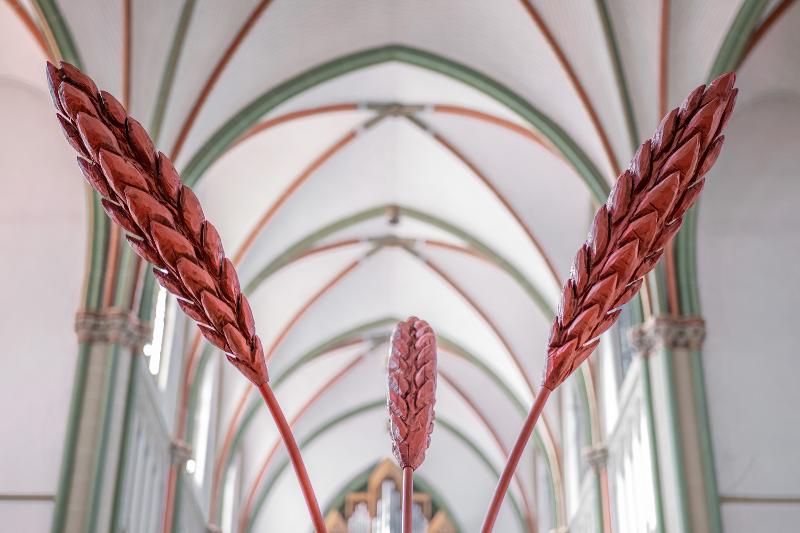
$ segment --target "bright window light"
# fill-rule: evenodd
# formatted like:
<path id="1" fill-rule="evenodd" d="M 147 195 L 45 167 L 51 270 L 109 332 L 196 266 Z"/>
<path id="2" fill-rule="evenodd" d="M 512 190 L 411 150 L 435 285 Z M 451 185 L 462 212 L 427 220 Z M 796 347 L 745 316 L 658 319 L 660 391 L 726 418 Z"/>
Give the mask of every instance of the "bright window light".
<path id="1" fill-rule="evenodd" d="M 166 311 L 166 291 L 163 287 L 159 287 L 157 298 L 153 328 L 153 334 L 151 342 L 143 346 L 143 354 L 149 358 L 149 370 L 152 375 L 158 375 L 160 369 L 162 348 L 164 336 Z"/>

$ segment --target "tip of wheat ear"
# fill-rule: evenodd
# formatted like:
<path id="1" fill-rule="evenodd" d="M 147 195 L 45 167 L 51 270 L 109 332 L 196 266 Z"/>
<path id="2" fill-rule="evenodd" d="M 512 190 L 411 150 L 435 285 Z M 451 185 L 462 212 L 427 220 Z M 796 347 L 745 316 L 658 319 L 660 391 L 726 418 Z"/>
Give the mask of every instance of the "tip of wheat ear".
<path id="1" fill-rule="evenodd" d="M 415 317 L 411 317 L 397 324 L 391 337 L 391 350 L 388 366 L 388 397 L 387 402 L 390 421 L 390 431 L 393 453 L 401 468 L 410 467 L 414 469 L 418 468 L 424 460 L 426 451 L 429 445 L 434 423 L 434 410 L 437 375 L 437 347 L 435 335 L 428 323 Z"/>
<path id="2" fill-rule="evenodd" d="M 552 391 L 569 376 L 597 347 L 600 335 L 613 325 L 619 315 L 621 307 L 635 296 L 642 284 L 642 278 L 656 265 L 665 247 L 680 227 L 685 213 L 696 201 L 704 185 L 704 177 L 719 155 L 724 139 L 722 134 L 736 101 L 735 74 L 728 72 L 707 85 L 701 85 L 689 94 L 680 107 L 672 110 L 664 116 L 653 137 L 642 144 L 634 156 L 629 168 L 619 176 L 607 202 L 597 211 L 587 240 L 577 253 L 563 291 L 558 314 L 551 330 L 543 385 Z"/>
<path id="3" fill-rule="evenodd" d="M 156 150 L 152 141 L 140 123 L 128 115 L 123 105 L 110 94 L 99 90 L 91 78 L 72 65 L 64 63 L 57 67 L 47 62 L 46 73 L 58 120 L 68 141 L 78 154 L 78 164 L 88 182 L 102 198 L 101 203 L 108 216 L 128 234 L 127 239 L 135 253 L 155 266 L 154 274 L 161 285 L 177 297 L 179 305 L 198 325 L 202 334 L 215 346 L 226 353 L 229 361 L 256 385 L 268 382 L 268 377 L 262 344 L 256 333 L 252 312 L 246 297 L 241 293 L 237 274 L 231 261 L 225 256 L 220 237 L 213 225 L 206 220 L 199 202 L 190 188 L 183 185 L 169 158 Z"/>

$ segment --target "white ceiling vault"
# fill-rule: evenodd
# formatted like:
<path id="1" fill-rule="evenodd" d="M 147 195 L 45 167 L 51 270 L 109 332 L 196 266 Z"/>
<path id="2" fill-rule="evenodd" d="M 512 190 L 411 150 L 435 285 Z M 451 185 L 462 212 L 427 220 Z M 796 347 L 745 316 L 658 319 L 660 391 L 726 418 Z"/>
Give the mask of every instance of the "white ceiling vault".
<path id="1" fill-rule="evenodd" d="M 564 1 L 492 0 L 362 0 L 186 1 L 66 0 L 57 2 L 84 70 L 103 88 L 126 99 L 132 112 L 187 174 L 246 285 L 280 400 L 290 418 L 304 410 L 294 429 L 300 440 L 315 435 L 303 452 L 322 507 L 326 506 L 347 482 L 390 452 L 383 409 L 369 406 L 385 397 L 386 338 L 394 321 L 413 314 L 428 320 L 443 338 L 438 416 L 442 421 L 420 475 L 441 495 L 459 524 L 479 524 L 509 447 L 538 388 L 550 324 L 575 250 L 585 237 L 595 204 L 643 139 L 652 133 L 662 113 L 707 77 L 742 3 L 726 0 L 671 0 L 666 26 L 662 25 L 662 2 Z M 234 368 L 225 365 L 219 400 L 218 440 L 242 430 L 243 495 L 260 493 L 269 482 L 269 497 L 254 516 L 254 531 L 289 531 L 305 510 L 290 468 L 260 481 L 259 472 L 278 433 Z M 772 91 L 797 91 L 799 70 L 781 67 L 783 79 L 767 82 L 774 70 L 755 60 L 765 52 L 756 45 L 745 64 L 743 106 Z M 538 429 L 540 448 L 558 473 L 560 434 L 557 400 Z M 0 76 L 42 86 L 40 57 L 14 61 L 4 56 Z M 517 531 L 521 525 L 508 499 L 496 530 Z M 789 32 L 779 23 L 764 45 L 786 52 Z M 533 503 L 531 483 L 511 486 L 516 504 Z M 21 33 L 19 18 L 3 13 L 2 26 Z M 253 405 L 254 417 L 242 426 L 241 407 Z M 38 12 L 26 2 L 13 2 L 33 16 Z M 274 469 L 286 459 L 280 451 L 271 462 Z M 533 469 L 530 455 L 519 468 Z M 184 355 L 190 357 L 192 331 Z M 787 10 L 796 20 L 800 8 Z"/>

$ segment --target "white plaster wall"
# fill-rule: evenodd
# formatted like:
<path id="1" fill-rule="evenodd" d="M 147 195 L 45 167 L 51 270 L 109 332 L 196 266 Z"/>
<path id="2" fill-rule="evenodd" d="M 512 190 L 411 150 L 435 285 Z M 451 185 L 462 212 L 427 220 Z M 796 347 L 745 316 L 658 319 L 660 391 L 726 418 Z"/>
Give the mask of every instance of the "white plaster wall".
<path id="1" fill-rule="evenodd" d="M 706 380 L 719 489 L 723 498 L 790 498 L 797 502 L 770 506 L 763 503 L 723 503 L 723 520 L 727 532 L 793 531 L 800 515 L 800 429 L 798 374 L 800 369 L 797 346 L 797 304 L 800 299 L 800 280 L 797 266 L 800 259 L 800 137 L 800 95 L 774 91 L 747 102 L 733 118 L 725 151 L 709 180 L 701 209 L 698 246 L 700 287 L 703 313 L 708 325 L 705 358 Z"/>
<path id="2" fill-rule="evenodd" d="M 3 343 L 0 355 L 0 524 L 9 531 L 32 533 L 49 531 L 53 497 L 57 485 L 76 357 L 76 343 L 73 328 L 74 313 L 80 303 L 86 245 L 85 191 L 71 152 L 61 136 L 43 80 L 36 87 L 22 75 L 0 71 L 0 228 L 0 300 L 3 304 L 0 333 Z M 32 495 L 39 500 L 25 500 Z"/>

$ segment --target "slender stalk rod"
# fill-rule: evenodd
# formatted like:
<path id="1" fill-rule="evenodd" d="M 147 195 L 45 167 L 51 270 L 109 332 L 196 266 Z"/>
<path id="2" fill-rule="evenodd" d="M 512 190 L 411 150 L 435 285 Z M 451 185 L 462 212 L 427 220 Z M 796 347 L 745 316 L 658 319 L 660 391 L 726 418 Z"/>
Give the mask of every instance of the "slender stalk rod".
<path id="1" fill-rule="evenodd" d="M 481 529 L 481 533 L 491 533 L 512 478 L 533 431 L 535 425 L 544 407 L 549 396 L 552 391 L 546 387 L 542 387 L 539 392 L 519 434 L 499 480 Z"/>
<path id="2" fill-rule="evenodd" d="M 412 522 L 413 500 L 413 470 L 410 466 L 406 466 L 403 470 L 402 497 L 402 533 L 412 533 L 413 526 Z"/>
<path id="3" fill-rule="evenodd" d="M 287 450 L 307 506 L 316 533 L 327 533 L 324 521 L 316 497 L 294 436 L 274 393 L 268 383 L 263 383 L 258 386 Z"/>

